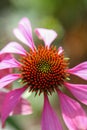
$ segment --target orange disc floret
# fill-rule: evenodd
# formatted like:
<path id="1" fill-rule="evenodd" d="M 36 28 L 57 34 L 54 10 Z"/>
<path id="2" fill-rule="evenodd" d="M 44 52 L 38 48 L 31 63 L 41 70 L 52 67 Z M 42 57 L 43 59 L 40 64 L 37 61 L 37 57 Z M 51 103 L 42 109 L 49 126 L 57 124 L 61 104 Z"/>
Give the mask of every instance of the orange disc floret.
<path id="1" fill-rule="evenodd" d="M 64 55 L 63 53 L 59 55 L 57 49 L 54 47 L 53 46 L 49 48 L 47 47 L 42 46 L 38 46 L 37 50 L 32 51 L 31 49 L 30 52 L 25 55 L 27 56 L 23 56 L 21 60 L 21 74 L 23 82 L 23 83 L 27 83 L 25 84 L 29 85 L 29 91 L 36 92 L 37 95 L 38 91 L 40 95 L 42 92 L 47 94 L 51 93 L 50 94 L 54 91 L 55 91 L 56 88 L 63 83 L 67 76 L 68 75 L 66 71 L 68 66 L 68 64 L 67 60 L 64 60 Z"/>

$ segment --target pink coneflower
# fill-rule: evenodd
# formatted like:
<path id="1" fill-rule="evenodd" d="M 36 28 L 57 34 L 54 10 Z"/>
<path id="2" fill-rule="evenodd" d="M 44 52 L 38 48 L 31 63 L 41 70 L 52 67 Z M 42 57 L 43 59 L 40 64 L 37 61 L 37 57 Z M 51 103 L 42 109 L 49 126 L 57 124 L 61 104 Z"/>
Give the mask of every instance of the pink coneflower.
<path id="1" fill-rule="evenodd" d="M 78 102 L 65 94 L 62 90 L 62 86 L 66 87 L 75 97 L 77 99 L 82 103 L 86 105 L 87 105 L 87 85 L 79 84 L 74 84 L 68 83 L 68 78 L 70 74 L 72 74 L 84 79 L 87 80 L 87 62 L 84 62 L 78 65 L 71 69 L 67 68 L 69 63 L 68 58 L 64 58 L 64 51 L 61 46 L 57 49 L 53 46 L 50 45 L 57 36 L 56 31 L 40 28 L 35 29 L 35 32 L 39 38 L 43 40 L 46 46 L 40 45 L 39 44 L 37 48 L 33 41 L 32 35 L 32 31 L 30 22 L 27 18 L 23 18 L 19 23 L 18 28 L 14 29 L 14 33 L 18 39 L 22 41 L 23 43 L 29 47 L 29 50 L 25 51 L 25 50 L 20 44 L 16 42 L 12 42 L 7 45 L 1 50 L 0 54 L 9 53 L 15 53 L 20 55 L 19 60 L 18 62 L 15 58 L 7 60 L 3 60 L 0 65 L 0 69 L 13 68 L 17 68 L 17 73 L 15 73 L 9 74 L 0 79 L 0 87 L 2 88 L 9 84 L 18 79 L 21 79 L 21 82 L 24 84 L 23 87 L 10 91 L 6 96 L 3 104 L 2 109 L 1 115 L 2 123 L 3 124 L 11 112 L 17 104 L 23 92 L 27 89 L 31 92 L 35 92 L 36 96 L 37 95 L 43 94 L 44 98 L 44 103 L 42 115 L 42 130 L 63 130 L 61 123 L 56 114 L 52 108 L 49 102 L 48 96 L 53 94 L 52 93 L 57 91 L 59 99 L 61 108 L 61 110 L 64 121 L 67 126 L 69 130 L 87 130 L 87 116 L 85 112 Z"/>

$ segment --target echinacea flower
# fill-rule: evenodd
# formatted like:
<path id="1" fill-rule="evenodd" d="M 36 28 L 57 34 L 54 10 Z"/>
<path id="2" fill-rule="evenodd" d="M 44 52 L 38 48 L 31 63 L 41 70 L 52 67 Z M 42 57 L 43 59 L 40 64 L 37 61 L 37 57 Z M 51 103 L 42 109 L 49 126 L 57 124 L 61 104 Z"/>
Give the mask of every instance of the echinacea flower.
<path id="1" fill-rule="evenodd" d="M 16 73 L 12 73 L 7 75 L 0 79 L 0 87 L 2 88 L 9 84 L 18 79 L 21 79 L 22 84 L 24 84 L 23 87 L 15 89 L 9 92 L 6 96 L 4 100 L 4 102 L 2 106 L 1 116 L 2 124 L 4 124 L 4 123 L 11 112 L 17 104 L 20 97 L 25 90 L 28 89 L 28 91 L 33 92 L 37 95 L 43 94 L 44 98 L 44 104 L 43 108 L 41 126 L 42 126 L 42 130 L 63 130 L 62 126 L 59 119 L 50 104 L 48 96 L 53 94 L 52 93 L 57 91 L 59 99 L 61 108 L 62 116 L 66 125 L 67 126 L 69 130 L 87 130 L 87 116 L 85 112 L 79 103 L 74 99 L 73 99 L 65 94 L 62 90 L 62 86 L 66 88 L 74 95 L 77 100 L 86 105 L 87 105 L 87 85 L 81 84 L 74 84 L 68 83 L 68 78 L 70 74 L 76 75 L 85 80 L 87 80 L 87 62 L 84 62 L 78 65 L 73 68 L 69 69 L 68 65 L 69 63 L 68 58 L 64 57 L 64 51 L 61 46 L 57 49 L 53 46 L 50 45 L 57 36 L 56 32 L 55 31 L 42 28 L 37 28 L 36 27 L 35 32 L 39 38 L 43 40 L 45 45 L 38 45 L 38 47 L 35 46 L 32 36 L 32 31 L 30 22 L 27 18 L 23 18 L 19 23 L 18 28 L 14 29 L 14 33 L 18 39 L 30 48 L 26 51 L 20 44 L 16 42 L 12 42 L 6 45 L 0 52 L 1 55 L 6 53 L 12 53 L 19 54 L 19 60 L 14 59 L 3 60 L 0 64 L 0 69 L 2 70 L 8 68 L 15 68 L 17 69 Z"/>
<path id="2" fill-rule="evenodd" d="M 17 104 L 11 112 L 10 114 L 9 112 L 9 116 L 16 115 L 24 115 L 31 114 L 32 113 L 32 109 L 30 104 L 27 100 L 22 97 L 21 97 L 18 102 Z M 3 103 L 7 93 L 12 89 L 12 85 L 10 84 L 6 86 L 5 87 L 5 88 L 1 90 L 3 91 L 0 91 L 0 117 L 1 119 L 2 105 Z M 4 61 L 10 60 L 8 59 L 13 59 L 13 56 L 12 55 L 8 53 L 9 54 L 6 54 L 0 55 L 0 63 L 2 63 L 2 59 Z M 0 70 L 0 79 L 6 75 L 11 73 L 12 71 L 12 69 L 11 68 L 7 68 L 3 70 Z M 2 127 L 4 127 L 5 124 L 4 123 Z M 3 66 L 4 68 L 4 63 Z"/>

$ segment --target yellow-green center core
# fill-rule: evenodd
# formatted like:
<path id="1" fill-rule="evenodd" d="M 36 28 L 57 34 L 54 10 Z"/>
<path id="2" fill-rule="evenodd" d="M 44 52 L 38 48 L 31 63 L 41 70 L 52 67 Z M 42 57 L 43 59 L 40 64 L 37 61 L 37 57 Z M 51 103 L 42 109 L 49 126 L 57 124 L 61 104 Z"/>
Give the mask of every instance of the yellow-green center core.
<path id="1" fill-rule="evenodd" d="M 42 62 L 38 63 L 38 70 L 42 72 L 43 73 L 48 73 L 49 72 L 51 67 L 50 66 L 48 62 L 46 61 L 40 61 Z"/>

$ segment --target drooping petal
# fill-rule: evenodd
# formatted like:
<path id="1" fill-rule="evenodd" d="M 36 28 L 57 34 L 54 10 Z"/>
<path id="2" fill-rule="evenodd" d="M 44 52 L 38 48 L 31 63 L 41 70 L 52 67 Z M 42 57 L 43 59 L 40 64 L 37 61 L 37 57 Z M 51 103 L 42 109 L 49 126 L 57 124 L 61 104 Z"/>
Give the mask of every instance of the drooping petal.
<path id="1" fill-rule="evenodd" d="M 50 47 L 51 43 L 54 41 L 57 36 L 57 33 L 53 30 L 41 28 L 36 28 L 35 31 L 38 37 L 39 38 L 44 41 L 45 45 L 46 46 Z"/>
<path id="2" fill-rule="evenodd" d="M 0 89 L 11 83 L 19 78 L 20 78 L 20 74 L 9 74 L 0 79 Z"/>
<path id="3" fill-rule="evenodd" d="M 66 83 L 65 84 L 65 85 L 77 99 L 84 104 L 87 105 L 87 85 L 76 84 Z"/>
<path id="4" fill-rule="evenodd" d="M 5 76 L 11 73 L 12 73 L 12 68 L 8 68 L 3 70 L 0 65 L 0 79 Z M 6 53 L 1 55 L 0 56 L 0 63 L 1 65 L 2 61 L 7 60 L 8 62 L 8 60 L 13 58 L 13 55 L 8 53 Z M 6 88 L 11 88 L 11 84 L 10 84 L 6 86 L 4 87 Z M 3 65 L 2 66 L 3 68 Z M 6 66 L 5 65 L 5 67 L 6 67 Z"/>
<path id="5" fill-rule="evenodd" d="M 2 126 L 4 126 L 5 121 L 9 115 L 14 109 L 18 103 L 20 99 L 20 97 L 25 90 L 26 90 L 26 86 L 23 87 L 18 89 L 16 89 L 14 90 L 9 92 L 6 96 L 2 105 L 1 118 L 2 122 Z"/>
<path id="6" fill-rule="evenodd" d="M 13 58 L 12 54 L 7 53 L 9 54 L 4 54 L 0 55 L 0 62 L 3 60 L 8 60 Z"/>
<path id="7" fill-rule="evenodd" d="M 50 104 L 47 96 L 45 96 L 44 99 L 44 106 L 42 116 L 42 130 L 63 130 L 60 122 L 59 119 L 58 119 L 56 114 L 52 108 Z"/>
<path id="8" fill-rule="evenodd" d="M 32 113 L 32 109 L 30 103 L 26 100 L 22 98 L 21 98 L 18 103 L 14 110 L 13 111 L 10 115 L 19 115 L 17 114 L 27 115 Z"/>
<path id="9" fill-rule="evenodd" d="M 20 63 L 14 58 L 10 58 L 12 59 L 5 60 L 5 59 L 0 62 L 0 70 L 9 68 L 13 68 L 18 67 L 16 68 L 20 67 Z"/>
<path id="10" fill-rule="evenodd" d="M 8 43 L 0 52 L 0 55 L 6 53 L 14 53 L 24 55 L 26 55 L 26 52 L 22 46 L 16 42 L 10 42 L 12 43 Z"/>
<path id="11" fill-rule="evenodd" d="M 4 60 L 8 60 L 12 58 L 13 58 L 11 54 L 7 53 L 9 54 L 4 54 L 0 55 L 0 63 Z M 0 79 L 4 76 L 12 72 L 12 69 L 8 68 L 10 69 L 1 70 L 0 71 Z M 1 69 L 1 66 L 0 68 Z"/>
<path id="12" fill-rule="evenodd" d="M 13 115 L 19 115 L 17 114 L 27 115 L 32 113 L 32 109 L 30 104 L 26 99 L 22 98 L 21 97 L 18 103 L 14 109 L 10 114 L 10 116 Z M 2 105 L 5 99 L 7 92 L 1 91 L 0 91 L 0 114 L 1 116 L 2 106 Z"/>
<path id="13" fill-rule="evenodd" d="M 69 69 L 68 72 L 72 74 L 80 77 L 86 80 L 87 80 L 87 62 L 84 62 L 78 65 L 73 68 Z"/>
<path id="14" fill-rule="evenodd" d="M 16 27 L 13 31 L 16 37 L 25 44 L 29 46 L 33 51 L 35 47 L 32 36 L 32 30 L 30 20 L 29 22 L 28 18 L 24 17 L 26 18 L 22 18 L 20 22 L 19 21 L 19 25 L 17 29 Z"/>
<path id="15" fill-rule="evenodd" d="M 78 102 L 67 96 L 61 92 L 58 92 L 58 94 L 59 98 L 62 111 L 62 115 L 66 125 L 67 125 L 68 129 L 71 130 L 86 130 L 87 128 L 87 116 L 85 112 L 82 108 Z"/>

